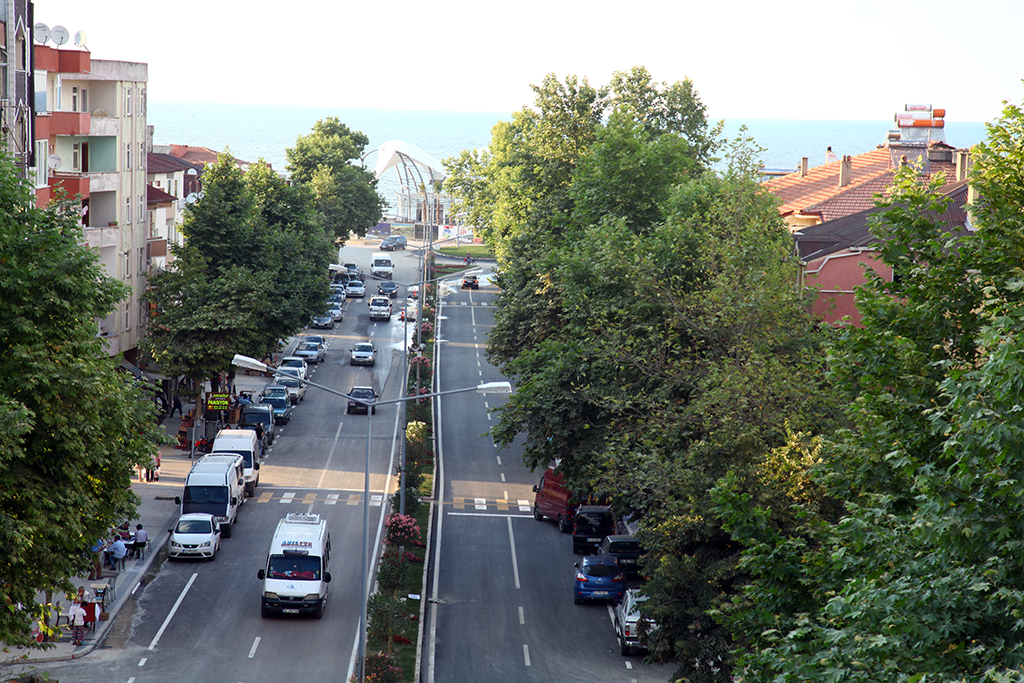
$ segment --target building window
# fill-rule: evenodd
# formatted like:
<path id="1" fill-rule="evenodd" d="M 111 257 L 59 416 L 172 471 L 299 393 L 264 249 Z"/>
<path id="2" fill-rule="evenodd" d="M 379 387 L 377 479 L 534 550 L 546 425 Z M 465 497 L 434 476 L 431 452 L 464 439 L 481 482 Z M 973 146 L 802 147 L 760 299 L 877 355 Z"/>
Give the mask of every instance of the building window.
<path id="1" fill-rule="evenodd" d="M 131 116 L 132 88 L 125 88 L 124 109 L 124 116 Z"/>
<path id="2" fill-rule="evenodd" d="M 81 112 L 89 112 L 88 101 L 88 90 L 84 88 L 80 89 L 80 96 Z"/>
<path id="3" fill-rule="evenodd" d="M 138 216 L 140 224 L 141 223 L 145 222 L 146 200 L 146 195 L 139 195 L 139 211 Z"/>
<path id="4" fill-rule="evenodd" d="M 143 142 L 138 143 L 138 148 L 139 170 L 145 171 L 146 169 L 147 156 L 146 151 L 146 144 L 147 143 Z"/>
<path id="5" fill-rule="evenodd" d="M 35 185 L 37 189 L 48 186 L 48 167 L 49 145 L 47 140 L 40 140 L 35 142 Z"/>
<path id="6" fill-rule="evenodd" d="M 132 215 L 131 217 L 132 210 L 131 201 L 130 197 L 126 197 L 125 204 L 125 224 L 130 225 L 132 221 Z"/>
<path id="7" fill-rule="evenodd" d="M 72 86 L 72 96 L 71 111 L 76 112 L 80 111 L 79 108 L 79 88 L 76 86 Z"/>
<path id="8" fill-rule="evenodd" d="M 139 97 L 140 101 L 139 108 L 139 114 L 144 117 L 147 113 L 147 91 L 143 88 L 139 88 Z"/>
<path id="9" fill-rule="evenodd" d="M 131 170 L 131 144 L 127 143 L 125 146 L 125 169 L 123 169 L 127 171 Z"/>
<path id="10" fill-rule="evenodd" d="M 81 143 L 73 143 L 72 148 L 72 171 L 79 172 L 81 169 Z"/>

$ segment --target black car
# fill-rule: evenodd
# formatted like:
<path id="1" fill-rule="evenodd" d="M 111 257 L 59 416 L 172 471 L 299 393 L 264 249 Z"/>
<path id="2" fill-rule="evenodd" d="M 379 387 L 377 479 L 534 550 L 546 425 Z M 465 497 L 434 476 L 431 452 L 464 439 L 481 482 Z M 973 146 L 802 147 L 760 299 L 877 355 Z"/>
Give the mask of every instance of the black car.
<path id="1" fill-rule="evenodd" d="M 262 424 L 265 431 L 268 445 L 273 443 L 276 435 L 275 426 L 275 421 L 273 407 L 265 404 L 254 404 L 243 408 L 241 415 L 241 422 L 248 423 L 258 423 Z"/>
<path id="2" fill-rule="evenodd" d="M 405 250 L 407 247 L 407 237 L 400 235 L 393 235 L 388 237 L 387 237 L 381 242 L 380 247 L 381 251 L 395 250 L 400 249 Z"/>
<path id="3" fill-rule="evenodd" d="M 376 401 L 377 395 L 372 387 L 358 386 L 352 388 L 349 392 L 349 396 L 363 400 L 371 404 Z M 349 400 L 347 407 L 347 413 L 365 413 L 369 412 L 375 415 L 375 406 L 355 401 Z"/>
<path id="4" fill-rule="evenodd" d="M 378 285 L 378 293 L 393 299 L 397 297 L 399 287 L 397 284 L 391 281 L 384 281 Z"/>
<path id="5" fill-rule="evenodd" d="M 639 542 L 630 535 L 610 535 L 605 537 L 597 549 L 597 555 L 615 557 L 628 576 L 639 576 L 638 560 L 642 553 Z"/>
<path id="6" fill-rule="evenodd" d="M 609 505 L 586 505 L 578 507 L 574 518 L 572 535 L 573 541 L 573 552 L 577 554 L 589 551 L 594 552 L 605 537 L 614 533 L 616 529 L 614 518 Z"/>

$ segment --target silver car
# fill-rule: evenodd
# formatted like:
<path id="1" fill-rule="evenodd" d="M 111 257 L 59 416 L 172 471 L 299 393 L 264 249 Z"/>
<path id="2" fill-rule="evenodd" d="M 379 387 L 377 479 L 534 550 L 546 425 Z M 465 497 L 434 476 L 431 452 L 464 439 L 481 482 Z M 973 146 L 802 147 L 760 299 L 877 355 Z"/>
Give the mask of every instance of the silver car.
<path id="1" fill-rule="evenodd" d="M 350 365 L 365 365 L 374 366 L 376 351 L 371 342 L 362 342 L 356 344 L 351 350 Z"/>
<path id="2" fill-rule="evenodd" d="M 302 358 L 308 363 L 320 363 L 325 361 L 325 352 L 322 345 L 312 342 L 303 342 L 298 346 L 294 352 L 295 356 Z"/>

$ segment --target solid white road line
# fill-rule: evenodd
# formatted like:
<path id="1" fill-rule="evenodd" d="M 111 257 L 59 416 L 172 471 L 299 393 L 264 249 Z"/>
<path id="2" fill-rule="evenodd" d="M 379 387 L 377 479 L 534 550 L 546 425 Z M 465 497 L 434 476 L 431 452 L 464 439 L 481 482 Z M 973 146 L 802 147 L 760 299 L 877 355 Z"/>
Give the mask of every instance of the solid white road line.
<path id="1" fill-rule="evenodd" d="M 153 650 L 173 617 L 191 586 L 197 578 L 198 573 L 193 573 L 191 577 L 177 599 L 154 638 L 147 649 Z"/>
<path id="2" fill-rule="evenodd" d="M 513 531 L 511 516 L 508 516 L 507 521 L 510 544 L 512 563 L 514 578 L 515 588 L 520 590 L 520 583 L 517 560 L 515 542 Z"/>

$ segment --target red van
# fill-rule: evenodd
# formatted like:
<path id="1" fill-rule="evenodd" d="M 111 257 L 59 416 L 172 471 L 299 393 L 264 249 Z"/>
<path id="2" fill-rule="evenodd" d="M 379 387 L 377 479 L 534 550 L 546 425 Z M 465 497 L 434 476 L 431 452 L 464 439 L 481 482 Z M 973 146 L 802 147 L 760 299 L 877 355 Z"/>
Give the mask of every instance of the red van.
<path id="1" fill-rule="evenodd" d="M 558 521 L 559 530 L 564 533 L 572 531 L 572 524 L 578 504 L 570 492 L 564 485 L 562 475 L 556 472 L 555 468 L 548 468 L 543 474 L 539 484 L 533 487 L 535 494 L 535 500 L 533 510 L 534 517 L 540 522 L 545 517 Z"/>

